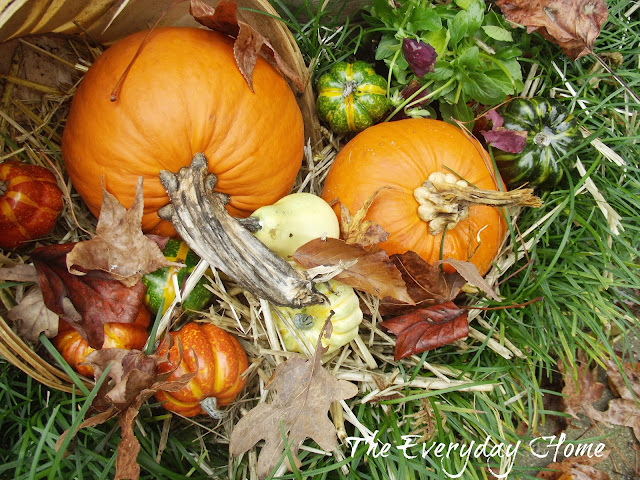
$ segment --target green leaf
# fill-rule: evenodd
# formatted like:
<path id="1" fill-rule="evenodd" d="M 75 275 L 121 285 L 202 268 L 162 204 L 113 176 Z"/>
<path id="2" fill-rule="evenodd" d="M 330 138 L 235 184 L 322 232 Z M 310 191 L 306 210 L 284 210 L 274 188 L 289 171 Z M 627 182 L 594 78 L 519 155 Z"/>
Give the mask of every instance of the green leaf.
<path id="1" fill-rule="evenodd" d="M 430 80 L 440 81 L 441 80 L 446 81 L 454 75 L 454 69 L 449 63 L 445 62 L 436 62 L 434 72 L 428 74 L 427 78 Z"/>
<path id="2" fill-rule="evenodd" d="M 505 100 L 507 96 L 502 87 L 503 82 L 496 82 L 492 77 L 480 72 L 472 72 L 467 74 L 465 73 L 461 82 L 463 92 L 470 98 L 477 101 L 482 104 L 487 105 L 494 105 Z"/>
<path id="3" fill-rule="evenodd" d="M 401 47 L 401 42 L 392 35 L 384 35 L 381 39 L 378 45 L 375 55 L 375 60 L 382 60 L 387 59 L 393 57 L 396 53 Z"/>
<path id="4" fill-rule="evenodd" d="M 444 28 L 437 31 L 431 31 L 422 36 L 421 40 L 427 43 L 433 47 L 440 58 L 444 56 L 450 40 L 450 34 L 449 30 Z"/>
<path id="5" fill-rule="evenodd" d="M 467 29 L 467 35 L 472 36 L 480 28 L 483 23 L 484 15 L 484 2 L 475 1 L 471 3 L 466 11 L 467 13 L 468 28 Z"/>
<path id="6" fill-rule="evenodd" d="M 392 8 L 387 0 L 373 0 L 373 4 L 370 10 L 371 15 L 376 18 L 380 19 L 383 23 L 390 27 L 394 27 L 397 29 L 400 25 L 402 21 L 402 17 L 398 14 L 397 9 Z"/>
<path id="7" fill-rule="evenodd" d="M 466 49 L 458 59 L 458 64 L 466 69 L 471 71 L 476 70 L 479 66 L 479 49 L 476 45 Z"/>
<path id="8" fill-rule="evenodd" d="M 414 32 L 423 31 L 437 31 L 442 29 L 442 22 L 439 15 L 437 13 L 433 8 L 416 8 L 413 12 L 407 28 L 412 29 L 408 26 L 411 25 Z"/>
<path id="9" fill-rule="evenodd" d="M 474 117 L 474 113 L 471 109 L 466 103 L 460 101 L 456 104 L 440 103 L 440 112 L 443 120 L 448 121 L 452 118 L 458 120 L 462 122 L 469 122 L 473 121 Z"/>
<path id="10" fill-rule="evenodd" d="M 511 32 L 501 27 L 488 25 L 484 25 L 481 27 L 487 36 L 495 40 L 506 42 L 512 42 L 513 38 Z"/>
<path id="11" fill-rule="evenodd" d="M 451 21 L 448 21 L 448 28 L 450 35 L 450 42 L 453 46 L 455 48 L 458 44 L 467 34 L 469 23 L 468 15 L 466 11 L 459 11 Z"/>

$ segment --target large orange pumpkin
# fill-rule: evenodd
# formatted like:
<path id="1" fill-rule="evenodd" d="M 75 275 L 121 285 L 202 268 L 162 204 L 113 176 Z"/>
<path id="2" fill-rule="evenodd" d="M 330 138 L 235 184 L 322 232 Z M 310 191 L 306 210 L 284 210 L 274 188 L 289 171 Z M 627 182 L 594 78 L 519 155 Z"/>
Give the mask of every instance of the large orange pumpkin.
<path id="1" fill-rule="evenodd" d="M 168 361 L 158 365 L 158 373 L 172 372 L 167 380 L 176 380 L 187 373 L 197 373 L 181 390 L 173 392 L 160 391 L 156 393 L 156 399 L 163 402 L 165 409 L 187 416 L 194 416 L 204 412 L 199 402 L 210 397 L 216 398 L 218 407 L 230 404 L 244 387 L 246 382 L 241 376 L 248 366 L 246 354 L 235 337 L 213 324 L 190 322 L 178 331 L 169 333 L 175 339 L 169 353 Z M 164 343 L 157 355 L 164 355 L 167 351 Z M 178 340 L 183 350 L 181 360 Z"/>
<path id="2" fill-rule="evenodd" d="M 146 344 L 148 337 L 147 327 L 150 323 L 150 312 L 145 306 L 141 306 L 138 315 L 133 323 L 125 323 L 111 322 L 104 325 L 104 338 L 103 349 L 111 348 L 132 349 L 141 350 Z M 83 363 L 87 355 L 94 351 L 75 329 L 67 322 L 59 319 L 58 335 L 51 341 L 69 365 L 82 375 L 93 378 L 93 368 L 89 365 Z"/>
<path id="3" fill-rule="evenodd" d="M 446 229 L 443 234 L 432 235 L 428 230 L 428 224 L 418 216 L 418 203 L 413 194 L 433 172 L 452 173 L 477 188 L 497 191 L 497 184 L 491 168 L 491 160 L 485 150 L 456 127 L 445 122 L 427 119 L 408 119 L 373 126 L 354 137 L 337 155 L 327 175 L 322 196 L 328 202 L 337 199 L 354 214 L 380 187 L 391 187 L 380 191 L 368 211 L 366 218 L 380 224 L 391 236 L 379 245 L 389 254 L 400 254 L 412 250 L 431 264 L 442 257 L 471 261 L 483 275 L 487 272 L 506 233 L 506 224 L 498 208 L 480 205 L 470 207 L 468 218 L 459 222 L 454 228 Z"/>
<path id="4" fill-rule="evenodd" d="M 98 216 L 102 200 L 101 183 L 127 207 L 132 204 L 138 177 L 144 176 L 144 203 L 143 230 L 168 235 L 175 233 L 169 222 L 160 220 L 156 211 L 170 201 L 157 176 L 161 169 L 177 172 L 182 166 L 190 165 L 194 153 L 203 152 L 208 159 L 209 171 L 219 176 L 216 190 L 231 195 L 227 210 L 233 215 L 246 216 L 261 206 L 271 204 L 289 192 L 301 164 L 304 140 L 302 116 L 293 93 L 282 76 L 260 57 L 253 72 L 253 92 L 238 69 L 234 57 L 232 39 L 219 33 L 201 29 L 168 27 L 155 29 L 143 44 L 147 32 L 136 33 L 111 46 L 100 56 L 85 75 L 74 96 L 62 139 L 62 149 L 66 167 L 73 184 L 93 214 Z M 111 94 L 132 60 L 131 66 L 116 94 L 116 101 L 111 101 Z"/>

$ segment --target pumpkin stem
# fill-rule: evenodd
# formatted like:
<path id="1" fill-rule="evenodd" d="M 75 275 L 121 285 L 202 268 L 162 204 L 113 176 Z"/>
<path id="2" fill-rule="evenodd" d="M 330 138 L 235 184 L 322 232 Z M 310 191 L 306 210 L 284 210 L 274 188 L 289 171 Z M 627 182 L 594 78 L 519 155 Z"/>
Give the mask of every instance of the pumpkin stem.
<path id="1" fill-rule="evenodd" d="M 296 271 L 283 259 L 270 250 L 226 211 L 225 206 L 229 196 L 212 191 L 216 180 L 215 174 L 208 174 L 208 161 L 201 152 L 194 156 L 190 166 L 183 168 L 176 174 L 165 170 L 160 173 L 160 179 L 172 202 L 157 212 L 162 219 L 170 220 L 178 233 L 191 249 L 210 265 L 224 272 L 240 286 L 258 297 L 277 305 L 298 308 L 309 305 L 323 303 L 324 297 L 315 291 L 313 282 L 302 272 Z"/>
<path id="2" fill-rule="evenodd" d="M 422 185 L 414 190 L 414 197 L 419 202 L 418 215 L 421 219 L 429 224 L 429 234 L 434 235 L 441 233 L 445 228 L 450 229 L 455 228 L 459 221 L 467 219 L 471 205 L 509 206 L 521 206 L 538 207 L 542 205 L 541 200 L 532 194 L 533 189 L 518 189 L 506 192 L 491 190 L 485 190 L 472 187 L 452 174 L 446 174 L 434 171 Z"/>

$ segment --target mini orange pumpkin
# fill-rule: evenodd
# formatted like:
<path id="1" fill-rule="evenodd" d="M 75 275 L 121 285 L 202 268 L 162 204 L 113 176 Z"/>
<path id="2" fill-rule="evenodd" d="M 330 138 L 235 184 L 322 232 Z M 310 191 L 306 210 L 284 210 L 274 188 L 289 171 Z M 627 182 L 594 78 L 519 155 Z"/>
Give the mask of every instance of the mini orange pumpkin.
<path id="1" fill-rule="evenodd" d="M 62 140 L 62 150 L 67 170 L 74 186 L 94 215 L 98 216 L 102 200 L 101 184 L 128 208 L 132 204 L 139 175 L 144 177 L 144 211 L 142 226 L 144 231 L 171 236 L 175 234 L 170 222 L 160 220 L 156 212 L 170 201 L 157 176 L 162 169 L 174 172 L 190 164 L 195 153 L 203 152 L 208 161 L 209 170 L 218 176 L 216 190 L 231 195 L 227 209 L 233 216 L 247 216 L 260 206 L 272 204 L 290 191 L 301 164 L 304 141 L 302 116 L 293 93 L 282 76 L 262 58 L 258 58 L 252 77 L 253 92 L 238 69 L 234 56 L 232 39 L 220 33 L 201 29 L 168 27 L 155 29 L 145 41 L 146 31 L 126 37 L 106 50 L 87 71 L 74 96 Z M 112 102 L 110 96 L 129 64 L 132 64 Z"/>
<path id="2" fill-rule="evenodd" d="M 24 242 L 46 236 L 52 231 L 63 206 L 62 193 L 57 184 L 54 174 L 45 168 L 16 161 L 7 161 L 0 164 L 0 248 L 12 249 L 18 247 Z"/>
<path id="3" fill-rule="evenodd" d="M 171 393 L 162 391 L 156 392 L 156 399 L 163 402 L 165 409 L 187 416 L 194 416 L 204 412 L 199 402 L 210 397 L 216 398 L 218 407 L 230 404 L 244 387 L 246 382 L 241 376 L 248 366 L 246 354 L 235 337 L 213 324 L 190 322 L 177 332 L 169 332 L 175 341 L 169 351 L 168 361 L 158 365 L 158 373 L 172 372 L 166 381 L 173 381 L 185 374 L 197 372 L 195 376 L 181 390 Z M 164 342 L 157 355 L 166 354 L 166 345 Z M 178 342 L 181 343 L 183 351 L 181 362 Z"/>
<path id="4" fill-rule="evenodd" d="M 506 224 L 499 209 L 491 206 L 477 205 L 469 207 L 469 216 L 438 234 L 430 233 L 428 224 L 418 216 L 419 204 L 413 194 L 433 172 L 451 173 L 480 189 L 497 190 L 498 185 L 491 167 L 491 159 L 477 141 L 473 140 L 456 127 L 443 121 L 427 119 L 407 119 L 373 126 L 357 135 L 337 155 L 327 175 L 322 196 L 328 203 L 336 199 L 354 213 L 381 187 L 390 187 L 379 191 L 365 218 L 381 225 L 391 236 L 379 245 L 389 254 L 399 254 L 411 251 L 418 253 L 426 262 L 433 263 L 441 257 L 471 261 L 483 275 L 487 272 L 506 233 Z"/>
<path id="5" fill-rule="evenodd" d="M 105 334 L 103 348 L 137 349 L 141 350 L 145 345 L 148 337 L 147 328 L 150 323 L 150 311 L 142 305 L 134 323 L 123 323 L 111 322 L 104 325 Z M 81 364 L 87 355 L 94 350 L 67 321 L 59 320 L 58 335 L 51 341 L 69 365 L 82 375 L 93 378 L 93 369 L 90 365 Z"/>

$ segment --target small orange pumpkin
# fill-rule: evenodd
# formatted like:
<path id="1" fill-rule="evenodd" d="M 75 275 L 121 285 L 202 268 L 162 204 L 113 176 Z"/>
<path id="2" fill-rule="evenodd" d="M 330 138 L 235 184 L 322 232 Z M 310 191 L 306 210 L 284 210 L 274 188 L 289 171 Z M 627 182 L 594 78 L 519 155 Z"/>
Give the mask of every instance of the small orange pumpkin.
<path id="1" fill-rule="evenodd" d="M 62 193 L 58 186 L 54 174 L 45 168 L 16 161 L 7 161 L 0 164 L 0 248 L 12 249 L 18 247 L 24 242 L 46 236 L 52 231 L 63 206 Z"/>
<path id="2" fill-rule="evenodd" d="M 206 398 L 215 397 L 218 407 L 230 404 L 244 387 L 246 382 L 240 375 L 249 367 L 246 354 L 235 337 L 213 324 L 190 322 L 177 332 L 169 332 L 174 341 L 169 353 L 168 361 L 158 365 L 158 373 L 172 372 L 167 381 L 176 380 L 184 374 L 197 373 L 181 390 L 171 393 L 162 391 L 156 392 L 156 399 L 163 402 L 164 407 L 168 410 L 190 417 L 204 412 L 199 403 Z M 166 345 L 164 342 L 157 355 L 166 354 Z M 181 362 L 178 341 L 182 344 L 183 353 Z"/>
<path id="3" fill-rule="evenodd" d="M 139 32 L 123 39 L 106 50 L 87 71 L 74 96 L 62 138 L 62 150 L 66 168 L 74 186 L 94 215 L 98 216 L 102 200 L 101 184 L 127 208 L 132 204 L 139 175 L 144 177 L 144 211 L 142 226 L 144 231 L 169 236 L 176 235 L 171 223 L 160 219 L 155 212 L 170 201 L 157 176 L 162 169 L 174 172 L 190 164 L 195 153 L 203 152 L 208 161 L 209 171 L 218 175 L 216 190 L 231 196 L 227 209 L 232 215 L 246 217 L 260 206 L 272 204 L 290 191 L 301 164 L 304 143 L 303 120 L 294 95 L 283 77 L 262 58 L 258 58 L 252 77 L 253 92 L 236 65 L 232 39 L 220 33 L 201 29 L 167 27 L 155 29 L 146 39 L 148 31 Z M 130 64 L 130 68 L 116 93 L 116 101 L 110 101 L 111 94 Z"/>
<path id="4" fill-rule="evenodd" d="M 470 207 L 468 217 L 438 234 L 430 233 L 428 224 L 418 216 L 419 203 L 414 196 L 416 188 L 421 187 L 433 172 L 450 173 L 476 187 L 487 190 L 497 190 L 498 186 L 488 153 L 475 141 L 454 126 L 442 121 L 427 119 L 409 119 L 375 125 L 357 135 L 337 155 L 327 175 L 322 196 L 327 202 L 338 200 L 354 214 L 380 187 L 390 187 L 379 191 L 365 218 L 379 224 L 390 234 L 388 239 L 379 245 L 389 254 L 400 254 L 410 251 L 417 252 L 426 262 L 433 263 L 441 257 L 469 261 L 484 275 L 488 270 L 506 233 L 506 223 L 499 209 L 490 206 L 476 205 Z"/>
<path id="5" fill-rule="evenodd" d="M 147 328 L 150 323 L 150 312 L 146 307 L 142 306 L 134 322 L 128 323 L 109 322 L 104 325 L 105 334 L 103 348 L 137 349 L 141 350 L 145 345 L 148 337 Z M 63 320 L 59 320 L 58 332 L 57 336 L 53 338 L 52 343 L 71 367 L 82 375 L 93 378 L 93 367 L 83 364 L 86 356 L 94 350 L 69 323 Z"/>

